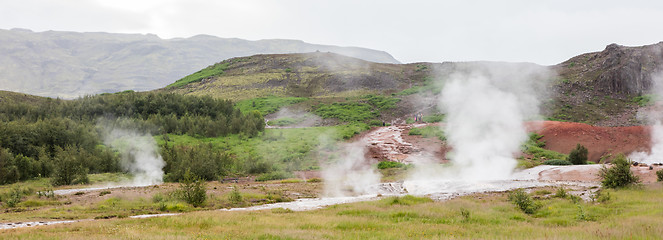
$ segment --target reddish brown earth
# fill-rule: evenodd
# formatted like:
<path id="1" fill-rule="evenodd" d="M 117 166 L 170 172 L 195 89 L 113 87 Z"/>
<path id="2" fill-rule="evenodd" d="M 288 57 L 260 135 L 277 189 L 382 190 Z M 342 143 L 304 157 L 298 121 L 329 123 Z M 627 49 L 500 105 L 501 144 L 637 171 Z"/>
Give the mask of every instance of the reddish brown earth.
<path id="1" fill-rule="evenodd" d="M 599 162 L 602 157 L 608 157 L 613 156 L 619 153 L 623 153 L 627 155 L 635 151 L 649 151 L 650 145 L 650 127 L 646 126 L 616 127 L 601 127 L 580 123 L 548 121 L 540 122 L 528 123 L 529 128 L 544 136 L 542 140 L 546 142 L 545 148 L 551 150 L 567 154 L 579 143 L 588 149 L 588 161 Z"/>

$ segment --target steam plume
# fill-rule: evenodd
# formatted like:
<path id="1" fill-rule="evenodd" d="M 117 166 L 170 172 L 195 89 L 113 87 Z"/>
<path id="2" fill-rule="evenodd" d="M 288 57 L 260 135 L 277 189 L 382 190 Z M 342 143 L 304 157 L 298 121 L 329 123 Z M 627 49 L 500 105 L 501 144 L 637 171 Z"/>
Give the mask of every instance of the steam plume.
<path id="1" fill-rule="evenodd" d="M 377 188 L 380 181 L 380 175 L 370 163 L 366 161 L 364 154 L 366 143 L 365 141 L 358 141 L 353 143 L 341 144 L 340 147 L 341 152 L 336 162 L 332 162 L 327 164 L 323 164 L 322 176 L 325 180 L 325 195 L 328 197 L 339 197 L 351 195 L 362 195 L 373 194 L 377 192 Z M 322 138 L 322 142 L 328 142 L 328 138 Z M 323 143 L 322 146 L 326 145 Z"/>
<path id="2" fill-rule="evenodd" d="M 640 110 L 638 113 L 638 117 L 650 124 L 652 124 L 651 131 L 651 148 L 649 153 L 645 152 L 635 152 L 629 155 L 630 159 L 636 162 L 649 164 L 658 163 L 663 163 L 663 101 L 661 101 L 660 96 L 663 96 L 663 72 L 652 75 L 653 86 L 652 93 L 655 97 L 654 101 L 655 101 L 654 105 Z"/>
<path id="3" fill-rule="evenodd" d="M 98 124 L 103 130 L 104 143 L 109 146 L 119 151 L 121 158 L 121 165 L 124 169 L 134 175 L 132 186 L 145 186 L 158 184 L 162 183 L 164 174 L 163 169 L 165 163 L 160 155 L 158 151 L 157 145 L 151 134 L 138 132 L 136 126 L 131 127 L 131 123 L 119 121 L 99 120 Z"/>
<path id="4" fill-rule="evenodd" d="M 547 79 L 550 79 L 550 73 L 542 67 L 532 64 L 477 63 L 463 65 L 451 74 L 444 86 L 439 103 L 442 111 L 447 114 L 447 123 L 445 128 L 448 143 L 453 147 L 452 160 L 454 169 L 445 169 L 443 178 L 458 180 L 494 180 L 507 179 L 511 174 L 517 163 L 513 156 L 520 151 L 520 146 L 527 137 L 524 121 L 538 114 L 540 99 L 544 94 Z M 428 172 L 433 168 L 425 168 Z M 440 174 L 439 170 L 433 172 Z"/>

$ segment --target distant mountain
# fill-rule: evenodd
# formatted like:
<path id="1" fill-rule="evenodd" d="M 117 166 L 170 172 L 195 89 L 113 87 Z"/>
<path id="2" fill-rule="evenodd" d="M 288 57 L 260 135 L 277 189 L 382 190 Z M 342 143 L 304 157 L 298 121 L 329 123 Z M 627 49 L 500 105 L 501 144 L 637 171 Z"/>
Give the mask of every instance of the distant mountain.
<path id="1" fill-rule="evenodd" d="M 60 32 L 56 31 L 38 32 L 20 29 L 0 30 L 0 90 L 14 91 L 44 96 L 71 98 L 82 95 L 129 90 L 143 91 L 163 87 L 189 74 L 207 66 L 228 58 L 258 54 L 273 53 L 332 52 L 369 61 L 387 63 L 399 62 L 386 52 L 356 47 L 342 47 L 311 44 L 296 40 L 267 40 L 251 41 L 233 38 L 220 38 L 212 36 L 200 35 L 189 38 L 162 39 L 154 35 L 99 33 Z"/>

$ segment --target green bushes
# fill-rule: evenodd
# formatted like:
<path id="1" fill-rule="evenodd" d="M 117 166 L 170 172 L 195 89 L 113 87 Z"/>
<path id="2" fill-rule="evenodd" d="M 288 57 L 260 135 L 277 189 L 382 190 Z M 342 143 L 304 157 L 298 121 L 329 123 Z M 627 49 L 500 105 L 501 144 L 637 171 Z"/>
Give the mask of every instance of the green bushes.
<path id="1" fill-rule="evenodd" d="M 191 173 L 188 169 L 184 175 L 183 179 L 180 184 L 178 192 L 181 199 L 186 202 L 196 207 L 202 206 L 206 200 L 207 196 L 205 182 L 200 178 Z"/>
<path id="2" fill-rule="evenodd" d="M 550 159 L 552 160 L 547 160 L 542 163 L 545 165 L 572 165 L 572 163 L 566 160 L 556 159 Z"/>
<path id="3" fill-rule="evenodd" d="M 663 181 L 663 169 L 661 169 L 657 171 L 656 170 L 657 180 L 658 181 L 660 182 Z"/>
<path id="4" fill-rule="evenodd" d="M 542 207 L 543 206 L 539 203 L 534 201 L 525 191 L 521 189 L 517 189 L 509 193 L 508 198 L 508 200 L 515 204 L 515 205 L 525 213 L 528 214 L 532 214 Z"/>
<path id="5" fill-rule="evenodd" d="M 583 146 L 579 144 L 577 144 L 576 148 L 571 151 L 567 159 L 570 162 L 574 165 L 582 165 L 587 164 L 588 154 L 588 150 Z"/>
<path id="6" fill-rule="evenodd" d="M 613 166 L 609 168 L 603 166 L 600 170 L 599 175 L 602 179 L 601 183 L 604 187 L 609 188 L 620 188 L 635 184 L 639 182 L 639 178 L 632 173 L 630 169 L 630 161 L 622 154 L 618 154 L 612 162 Z"/>
<path id="7" fill-rule="evenodd" d="M 398 162 L 388 161 L 381 161 L 383 162 L 379 162 L 377 166 L 378 169 L 398 168 L 402 168 L 406 167 L 406 165 L 402 163 Z"/>
<path id="8" fill-rule="evenodd" d="M 176 182 L 184 179 L 186 171 L 190 171 L 194 175 L 208 181 L 217 180 L 229 174 L 233 167 L 234 163 L 230 155 L 214 149 L 211 144 L 202 144 L 191 146 L 171 146 L 167 144 L 162 147 L 161 155 L 166 164 L 163 171 L 166 173 L 165 180 Z"/>

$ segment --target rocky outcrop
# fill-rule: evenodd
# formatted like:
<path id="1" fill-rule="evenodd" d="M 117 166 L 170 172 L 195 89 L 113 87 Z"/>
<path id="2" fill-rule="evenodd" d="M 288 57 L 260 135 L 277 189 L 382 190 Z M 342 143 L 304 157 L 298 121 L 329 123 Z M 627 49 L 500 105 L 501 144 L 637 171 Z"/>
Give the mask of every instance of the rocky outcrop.
<path id="1" fill-rule="evenodd" d="M 656 44 L 638 47 L 628 47 L 615 44 L 610 44 L 601 52 L 588 53 L 574 57 L 560 64 L 554 66 L 560 74 L 562 78 L 576 82 L 583 82 L 595 88 L 600 91 L 608 93 L 635 94 L 640 94 L 647 93 L 653 85 L 652 77 L 656 77 L 663 69 L 663 42 Z"/>

